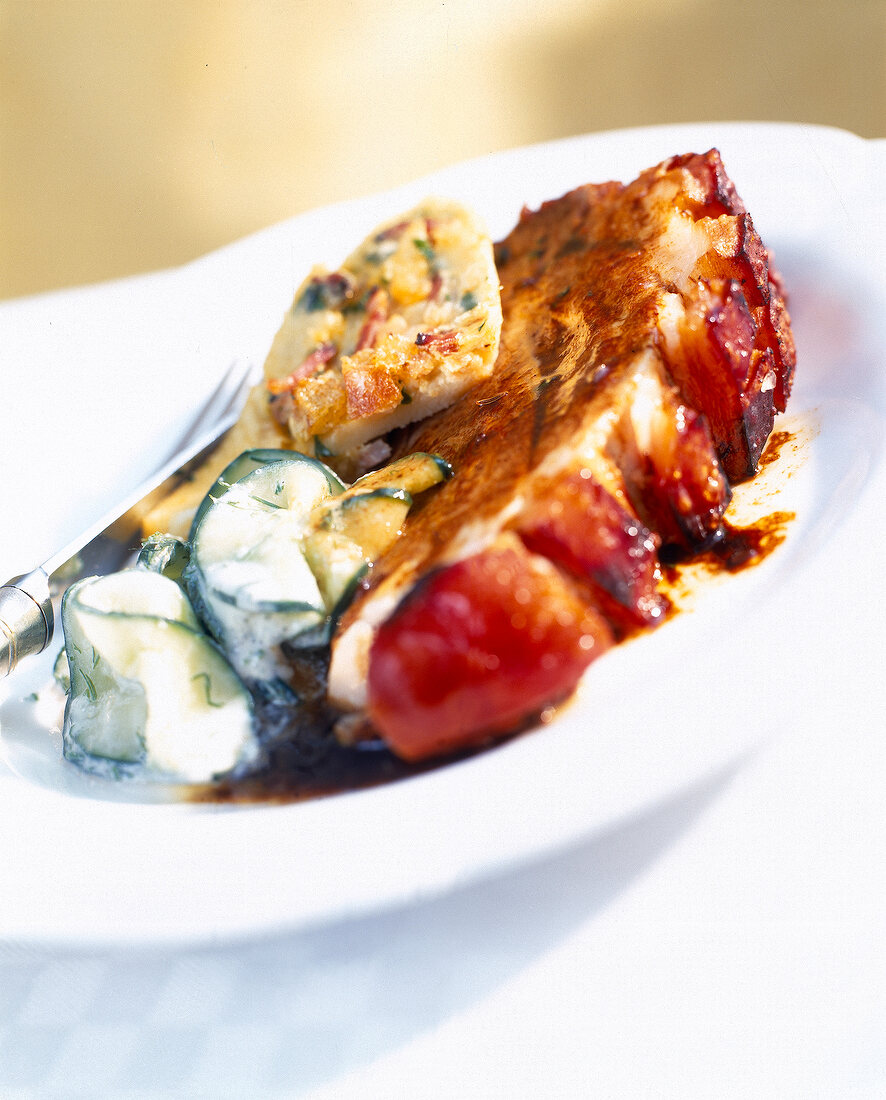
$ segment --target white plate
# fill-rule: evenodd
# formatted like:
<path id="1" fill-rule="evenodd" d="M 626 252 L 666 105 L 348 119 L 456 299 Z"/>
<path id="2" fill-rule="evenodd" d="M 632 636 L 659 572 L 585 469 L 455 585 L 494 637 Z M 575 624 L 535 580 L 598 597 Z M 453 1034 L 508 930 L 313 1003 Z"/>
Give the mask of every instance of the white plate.
<path id="1" fill-rule="evenodd" d="M 531 206 L 584 182 L 628 178 L 671 154 L 717 146 L 788 284 L 799 354 L 798 379 L 787 420 L 798 442 L 771 471 L 777 482 L 751 491 L 758 510 L 795 510 L 787 542 L 761 567 L 703 590 L 693 610 L 593 665 L 578 698 L 552 725 L 485 754 L 400 783 L 295 805 L 223 808 L 108 800 L 69 775 L 40 723 L 53 715 L 25 698 L 46 680 L 47 661 L 33 660 L 7 682 L 0 714 L 0 884 L 0 939 L 83 943 L 209 940 L 302 926 L 425 896 L 581 840 L 703 779 L 788 723 L 804 723 L 804 685 L 821 668 L 820 639 L 791 636 L 792 615 L 807 601 L 826 598 L 828 571 L 853 569 L 862 577 L 881 570 L 875 524 L 882 535 L 883 465 L 886 219 L 880 201 L 885 147 L 835 130 L 783 125 L 705 124 L 600 134 L 508 152 L 455 166 L 393 192 L 309 213 L 173 271 L 5 304 L 0 309 L 4 402 L 0 415 L 0 456 L 2 460 L 0 576 L 23 571 L 45 557 L 141 480 L 164 456 L 221 369 L 236 357 L 261 362 L 295 286 L 316 260 L 336 264 L 375 223 L 432 193 L 462 198 L 484 215 L 494 238 L 506 234 L 524 203 Z M 852 607 L 836 607 L 826 652 L 852 652 Z"/>

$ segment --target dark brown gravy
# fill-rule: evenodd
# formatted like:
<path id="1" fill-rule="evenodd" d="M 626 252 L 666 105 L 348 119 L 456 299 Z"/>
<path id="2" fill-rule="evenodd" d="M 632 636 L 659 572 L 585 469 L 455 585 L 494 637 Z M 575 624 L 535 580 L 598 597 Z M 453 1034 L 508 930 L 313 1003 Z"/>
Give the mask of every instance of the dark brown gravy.
<path id="1" fill-rule="evenodd" d="M 467 753 L 411 764 L 399 759 L 377 740 L 350 747 L 341 746 L 334 736 L 333 725 L 338 715 L 324 707 L 297 713 L 292 708 L 269 719 L 259 716 L 259 726 L 274 727 L 265 767 L 247 777 L 189 789 L 185 796 L 186 801 L 221 803 L 287 803 L 367 788 L 413 776 L 465 757 Z"/>
<path id="2" fill-rule="evenodd" d="M 757 474 L 778 460 L 783 450 L 790 444 L 796 446 L 796 434 L 785 430 L 771 432 L 758 464 Z"/>
<path id="3" fill-rule="evenodd" d="M 707 565 L 710 557 L 710 568 L 714 571 L 721 569 L 734 573 L 758 564 L 770 554 L 786 537 L 788 524 L 796 515 L 791 512 L 776 511 L 764 517 L 751 527 L 736 527 L 724 523 L 724 537 L 714 548 L 695 560 Z"/>
<path id="4" fill-rule="evenodd" d="M 232 803 L 287 803 L 367 788 L 411 776 L 440 764 L 432 761 L 421 766 L 404 763 L 382 746 L 361 749 L 340 747 L 331 736 L 326 751 L 311 764 L 306 765 L 297 752 L 288 754 L 282 749 L 273 751 L 267 767 L 246 778 L 194 789 L 188 793 L 187 800 L 193 802 Z"/>
<path id="5" fill-rule="evenodd" d="M 724 521 L 719 539 L 708 549 L 684 561 L 676 560 L 668 563 L 666 556 L 663 563 L 668 577 L 673 581 L 679 580 L 681 567 L 691 563 L 695 567 L 702 567 L 711 573 L 737 573 L 760 563 L 786 538 L 788 524 L 796 517 L 793 512 L 777 511 L 763 517 L 751 526 L 741 527 Z"/>

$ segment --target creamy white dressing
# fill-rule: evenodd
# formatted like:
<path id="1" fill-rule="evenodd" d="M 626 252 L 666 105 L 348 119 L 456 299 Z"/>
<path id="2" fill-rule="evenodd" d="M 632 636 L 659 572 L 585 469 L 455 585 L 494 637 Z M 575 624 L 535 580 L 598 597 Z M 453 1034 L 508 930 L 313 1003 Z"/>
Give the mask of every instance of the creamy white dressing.
<path id="1" fill-rule="evenodd" d="M 142 570 L 128 570 L 104 577 L 91 578 L 72 587 L 65 600 L 63 618 L 71 686 L 64 727 L 65 754 L 76 763 L 99 774 L 157 775 L 189 782 L 207 782 L 220 774 L 252 766 L 260 753 L 252 728 L 251 699 L 223 657 L 197 626 L 193 611 L 176 583 L 159 574 Z"/>

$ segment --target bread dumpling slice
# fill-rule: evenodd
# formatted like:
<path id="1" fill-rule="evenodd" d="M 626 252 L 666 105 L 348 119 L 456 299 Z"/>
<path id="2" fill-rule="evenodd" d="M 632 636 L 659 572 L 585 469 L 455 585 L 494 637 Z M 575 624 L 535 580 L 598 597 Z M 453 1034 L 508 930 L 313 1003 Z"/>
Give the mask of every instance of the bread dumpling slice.
<path id="1" fill-rule="evenodd" d="M 316 267 L 298 290 L 267 358 L 265 372 L 271 416 L 286 429 L 295 448 L 324 459 L 346 476 L 361 472 L 386 457 L 383 445 L 372 443 L 390 431 L 441 410 L 490 374 L 497 354 L 502 321 L 498 279 L 491 240 L 472 212 L 457 202 L 429 199 L 408 212 L 376 229 L 335 272 Z"/>

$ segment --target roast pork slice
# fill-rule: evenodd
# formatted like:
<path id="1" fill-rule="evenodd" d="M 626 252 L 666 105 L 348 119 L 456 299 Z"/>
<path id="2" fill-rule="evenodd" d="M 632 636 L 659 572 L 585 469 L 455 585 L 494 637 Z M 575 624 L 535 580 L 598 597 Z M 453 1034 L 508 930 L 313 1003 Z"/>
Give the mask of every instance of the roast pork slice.
<path id="1" fill-rule="evenodd" d="M 631 182 L 582 186 L 534 211 L 524 210 L 516 227 L 496 248 L 504 319 L 499 353 L 492 375 L 470 393 L 393 441 L 395 454 L 418 450 L 442 454 L 456 476 L 417 503 L 399 540 L 375 566 L 342 621 L 333 645 L 329 695 L 341 708 L 363 711 L 397 752 L 406 727 L 410 759 L 472 744 L 533 719 L 608 646 L 607 628 L 615 638 L 661 623 L 668 605 L 659 590 L 659 558 L 665 549 L 689 556 L 719 540 L 732 483 L 752 474 L 771 426 L 790 391 L 795 358 L 787 313 L 766 251 L 716 152 L 667 160 Z M 500 612 L 492 579 L 498 561 L 503 584 L 526 596 L 526 613 Z M 432 703 L 420 678 L 440 669 Z M 562 626 L 563 657 L 559 660 L 550 615 Z M 534 668 L 533 675 L 513 674 L 517 653 Z M 543 591 L 543 629 L 531 605 Z M 459 632 L 451 625 L 460 614 L 471 627 Z M 577 614 L 575 602 L 588 609 L 588 620 Z"/>

